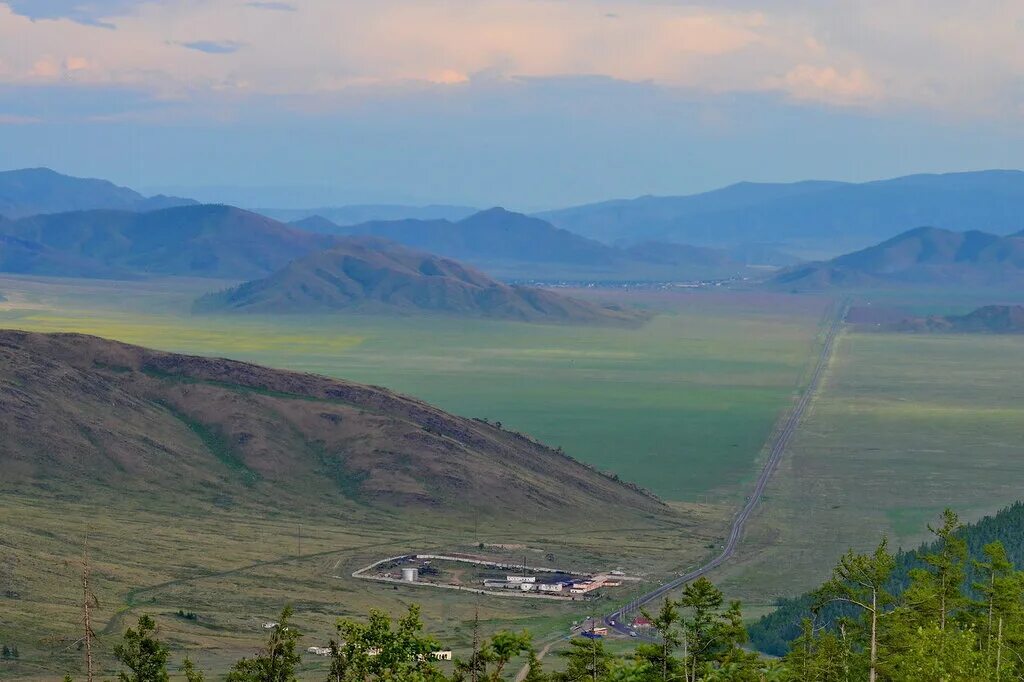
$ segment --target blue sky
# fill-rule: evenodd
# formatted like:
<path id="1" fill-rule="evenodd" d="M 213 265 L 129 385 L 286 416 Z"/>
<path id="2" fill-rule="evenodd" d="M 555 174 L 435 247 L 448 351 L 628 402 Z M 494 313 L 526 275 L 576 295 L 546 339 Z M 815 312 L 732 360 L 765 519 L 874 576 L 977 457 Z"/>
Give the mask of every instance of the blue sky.
<path id="1" fill-rule="evenodd" d="M 731 0 L 705 5 L 635 0 L 301 0 L 248 3 L 242 0 L 0 0 L 0 166 L 43 166 L 149 189 L 169 189 L 245 204 L 444 202 L 534 209 L 623 196 L 690 193 L 741 180 L 868 179 L 918 172 L 1020 166 L 1024 153 L 1024 3 L 991 1 L 982 6 L 938 0 L 830 3 L 790 0 L 768 3 Z"/>

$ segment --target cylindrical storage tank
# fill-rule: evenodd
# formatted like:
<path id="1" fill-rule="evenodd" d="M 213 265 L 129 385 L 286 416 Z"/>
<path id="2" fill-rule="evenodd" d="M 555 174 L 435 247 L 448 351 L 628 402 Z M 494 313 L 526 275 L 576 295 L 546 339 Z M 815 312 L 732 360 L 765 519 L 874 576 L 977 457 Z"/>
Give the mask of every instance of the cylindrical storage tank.
<path id="1" fill-rule="evenodd" d="M 402 580 L 408 582 L 414 582 L 418 581 L 418 569 L 411 567 L 401 568 Z"/>

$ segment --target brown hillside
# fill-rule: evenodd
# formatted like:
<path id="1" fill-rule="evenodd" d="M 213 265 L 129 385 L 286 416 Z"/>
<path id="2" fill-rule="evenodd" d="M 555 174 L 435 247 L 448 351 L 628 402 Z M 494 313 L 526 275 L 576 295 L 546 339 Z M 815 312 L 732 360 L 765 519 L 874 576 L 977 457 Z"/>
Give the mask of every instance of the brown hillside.
<path id="1" fill-rule="evenodd" d="M 1015 334 L 1024 333 L 1024 307 L 1017 305 L 992 305 L 979 308 L 965 315 L 951 316 L 908 317 L 889 327 L 898 331 L 931 332 Z"/>
<path id="2" fill-rule="evenodd" d="M 85 494 L 96 485 L 124 493 L 159 491 L 223 501 L 269 501 L 300 509 L 366 504 L 381 508 L 414 507 L 469 514 L 515 514 L 524 517 L 593 515 L 604 509 L 647 513 L 664 509 L 660 502 L 529 439 L 482 422 L 450 415 L 428 404 L 375 387 L 221 359 L 175 355 L 88 336 L 0 331 L 0 467 L 4 474 L 0 489 L 23 490 L 27 484 L 66 494 Z"/>
<path id="3" fill-rule="evenodd" d="M 643 317 L 634 312 L 600 306 L 543 289 L 506 285 L 454 260 L 407 248 L 389 241 L 369 238 L 348 238 L 336 247 L 297 260 L 268 277 L 201 298 L 195 305 L 196 312 L 317 313 L 342 311 L 417 313 L 430 312 L 461 316 L 540 322 L 603 324 L 635 324 L 643 321 Z"/>

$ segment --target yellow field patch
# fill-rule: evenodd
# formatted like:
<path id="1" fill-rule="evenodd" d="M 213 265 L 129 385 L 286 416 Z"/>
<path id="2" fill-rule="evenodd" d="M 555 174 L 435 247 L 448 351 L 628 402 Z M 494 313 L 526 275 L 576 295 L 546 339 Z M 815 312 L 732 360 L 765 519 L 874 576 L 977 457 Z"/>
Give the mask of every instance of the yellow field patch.
<path id="1" fill-rule="evenodd" d="M 152 317 L 136 314 L 121 316 L 76 316 L 65 313 L 54 314 L 35 313 L 20 317 L 9 326 L 27 331 L 50 332 L 73 332 L 117 339 L 124 342 L 167 350 L 181 350 L 195 352 L 231 348 L 233 352 L 246 353 L 268 352 L 315 353 L 327 353 L 344 351 L 358 346 L 366 340 L 365 336 L 345 334 L 290 334 L 279 329 L 270 330 L 249 324 L 207 326 L 193 319 L 179 321 L 166 316 Z"/>

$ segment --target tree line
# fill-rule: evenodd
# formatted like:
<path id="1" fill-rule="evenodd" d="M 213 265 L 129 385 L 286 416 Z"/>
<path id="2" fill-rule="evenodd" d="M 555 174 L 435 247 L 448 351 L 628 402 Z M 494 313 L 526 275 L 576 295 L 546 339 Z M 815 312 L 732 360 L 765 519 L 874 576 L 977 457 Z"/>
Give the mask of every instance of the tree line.
<path id="1" fill-rule="evenodd" d="M 997 541 L 1003 544 L 1009 560 L 1016 566 L 1024 566 L 1024 503 L 1018 501 L 994 514 L 962 527 L 956 534 L 967 543 L 968 554 L 971 559 L 966 565 L 965 588 L 975 600 L 981 596 L 972 588 L 981 578 L 978 567 L 983 563 L 985 546 Z M 748 628 L 751 644 L 760 651 L 776 656 L 783 656 L 788 652 L 793 641 L 802 635 L 801 622 L 811 611 L 815 604 L 814 591 L 796 597 L 780 599 L 772 612 L 762 617 Z M 926 567 L 923 557 L 938 550 L 939 539 L 908 551 L 901 550 L 895 553 L 896 566 L 885 589 L 892 594 L 900 594 L 908 587 L 912 570 Z M 856 610 L 844 602 L 833 602 L 816 611 L 816 625 L 836 632 L 843 618 L 848 618 L 856 614 Z"/>
<path id="2" fill-rule="evenodd" d="M 899 554 L 891 551 L 885 538 L 869 553 L 848 552 L 839 560 L 830 579 L 813 593 L 799 633 L 784 656 L 772 660 L 750 649 L 739 601 L 726 602 L 723 592 L 706 578 L 700 578 L 661 603 L 657 612 L 644 614 L 652 624 L 650 635 L 626 653 L 613 653 L 601 638 L 576 637 L 558 655 L 560 664 L 547 671 L 528 632 L 501 631 L 482 641 L 476 637 L 469 658 L 455 661 L 451 671 L 443 671 L 432 655 L 441 646 L 426 632 L 417 606 L 396 619 L 376 610 L 365 620 L 339 619 L 324 682 L 499 682 L 513 679 L 521 668 L 525 682 L 705 682 L 709 681 L 896 682 L 1024 679 L 1024 572 L 1017 570 L 1001 540 L 985 543 L 978 558 L 972 558 L 958 516 L 948 509 L 932 532 L 935 538 L 895 591 L 892 587 Z M 227 682 L 290 682 L 297 679 L 301 663 L 300 630 L 292 623 L 292 610 L 286 607 L 259 652 L 237 661 L 224 678 Z M 158 639 L 155 620 L 143 615 L 113 650 L 120 667 L 119 682 L 166 682 L 170 648 Z M 180 671 L 188 682 L 205 682 L 205 675 L 186 658 Z M 846 606 L 844 614 L 825 627 L 819 616 L 837 603 Z"/>

